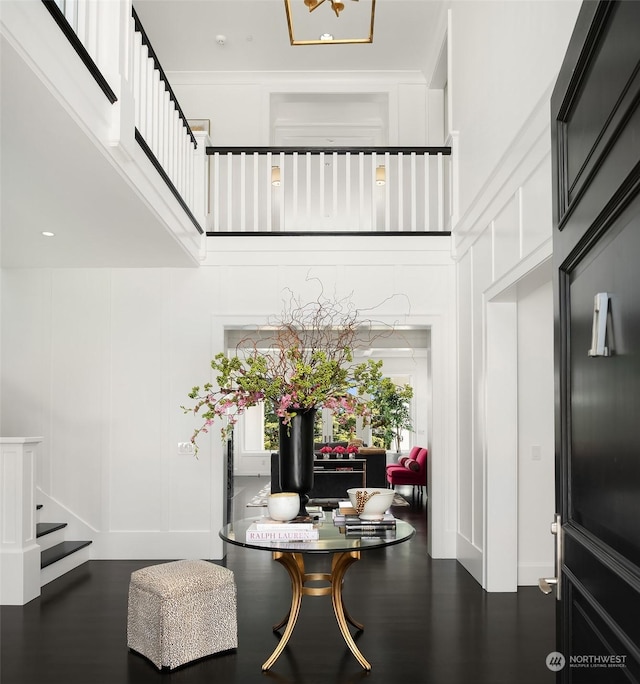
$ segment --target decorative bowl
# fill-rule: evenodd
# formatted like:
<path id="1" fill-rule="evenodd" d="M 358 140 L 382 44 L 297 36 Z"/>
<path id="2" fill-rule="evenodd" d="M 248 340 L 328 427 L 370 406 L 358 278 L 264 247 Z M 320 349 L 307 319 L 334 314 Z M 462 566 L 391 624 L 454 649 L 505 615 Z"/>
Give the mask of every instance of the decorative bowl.
<path id="1" fill-rule="evenodd" d="M 279 492 L 270 494 L 267 500 L 267 506 L 269 517 L 274 520 L 285 522 L 294 519 L 298 514 L 300 506 L 300 498 L 298 494 L 294 492 Z"/>
<path id="2" fill-rule="evenodd" d="M 352 506 L 358 510 L 358 498 L 365 499 L 364 507 L 359 517 L 364 520 L 374 520 L 381 519 L 386 511 L 392 504 L 395 493 L 393 489 L 377 488 L 366 487 L 364 488 L 353 488 L 346 490 Z"/>

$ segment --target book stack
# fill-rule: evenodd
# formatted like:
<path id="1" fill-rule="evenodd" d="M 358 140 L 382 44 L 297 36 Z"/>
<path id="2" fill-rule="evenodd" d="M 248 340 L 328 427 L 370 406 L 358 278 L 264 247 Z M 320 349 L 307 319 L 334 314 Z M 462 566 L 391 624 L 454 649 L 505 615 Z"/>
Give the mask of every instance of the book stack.
<path id="1" fill-rule="evenodd" d="M 396 520 L 392 514 L 386 513 L 380 519 L 374 520 L 361 520 L 358 516 L 346 515 L 344 524 L 345 534 L 348 537 L 370 538 L 375 537 L 391 537 L 395 536 L 396 524 Z"/>
<path id="2" fill-rule="evenodd" d="M 342 529 L 347 537 L 353 537 L 368 538 L 391 537 L 395 536 L 396 520 L 392 514 L 386 512 L 380 519 L 374 520 L 362 520 L 358 515 L 356 509 L 351 506 L 350 502 L 339 502 L 339 506 L 333 511 L 333 520 L 334 524 Z"/>
<path id="3" fill-rule="evenodd" d="M 280 541 L 284 542 L 291 541 L 311 541 L 318 540 L 319 536 L 319 532 L 318 528 L 314 526 L 313 522 L 306 520 L 301 521 L 295 520 L 288 522 L 281 522 L 273 520 L 269 518 L 264 518 L 251 524 L 247 530 L 246 537 L 246 541 Z"/>

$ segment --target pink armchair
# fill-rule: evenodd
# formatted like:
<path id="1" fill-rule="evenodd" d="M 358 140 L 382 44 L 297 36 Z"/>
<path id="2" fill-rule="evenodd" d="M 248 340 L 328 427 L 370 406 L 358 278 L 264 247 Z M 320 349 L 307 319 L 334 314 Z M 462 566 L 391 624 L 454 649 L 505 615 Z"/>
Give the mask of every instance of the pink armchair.
<path id="1" fill-rule="evenodd" d="M 427 479 L 427 463 L 428 449 L 420 447 L 414 447 L 410 452 L 409 456 L 401 458 L 397 464 L 388 465 L 386 469 L 386 479 L 390 486 L 395 489 L 396 485 L 411 485 L 415 495 L 416 487 L 418 488 L 418 494 L 421 496 L 426 489 Z"/>

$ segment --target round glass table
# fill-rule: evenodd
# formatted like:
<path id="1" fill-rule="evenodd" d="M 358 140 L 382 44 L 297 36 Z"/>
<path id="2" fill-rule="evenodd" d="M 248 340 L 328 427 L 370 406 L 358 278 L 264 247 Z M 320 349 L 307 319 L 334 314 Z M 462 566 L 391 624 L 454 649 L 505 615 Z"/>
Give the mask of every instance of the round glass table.
<path id="1" fill-rule="evenodd" d="M 331 596 L 334 613 L 342 635 L 351 652 L 363 668 L 369 672 L 371 666 L 355 644 L 347 623 L 360 630 L 365 627 L 350 615 L 344 603 L 342 592 L 345 575 L 348 568 L 359 559 L 362 551 L 386 547 L 407 541 L 416 534 L 414 528 L 404 521 L 396 520 L 395 527 L 379 536 L 347 536 L 342 528 L 334 525 L 330 513 L 325 512 L 323 521 L 318 524 L 319 539 L 309 541 L 247 541 L 247 529 L 260 518 L 255 517 L 235 521 L 225 526 L 219 534 L 224 541 L 246 548 L 272 552 L 273 560 L 281 564 L 287 571 L 291 580 L 292 592 L 291 605 L 288 612 L 280 622 L 272 627 L 275 632 L 284 627 L 281 639 L 271 655 L 262 666 L 263 671 L 269 670 L 280 656 L 291 636 L 297 621 L 303 596 Z M 304 554 L 331 554 L 331 571 L 326 573 L 305 573 Z M 327 582 L 326 586 L 316 586 L 319 581 Z M 307 586 L 307 582 L 313 582 L 315 586 Z"/>

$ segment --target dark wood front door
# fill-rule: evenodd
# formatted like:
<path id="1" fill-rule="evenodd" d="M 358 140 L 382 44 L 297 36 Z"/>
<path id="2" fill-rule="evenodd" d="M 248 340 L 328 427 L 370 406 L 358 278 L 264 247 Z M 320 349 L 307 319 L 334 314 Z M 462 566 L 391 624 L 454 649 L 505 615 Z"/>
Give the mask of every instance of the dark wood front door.
<path id="1" fill-rule="evenodd" d="M 552 98 L 554 193 L 554 257 L 556 316 L 556 399 L 557 509 L 561 517 L 561 560 L 558 611 L 558 654 L 547 663 L 563 684 L 640 682 L 640 2 L 584 2 Z"/>

